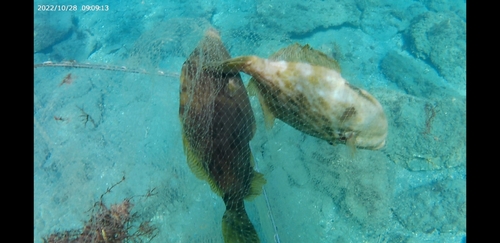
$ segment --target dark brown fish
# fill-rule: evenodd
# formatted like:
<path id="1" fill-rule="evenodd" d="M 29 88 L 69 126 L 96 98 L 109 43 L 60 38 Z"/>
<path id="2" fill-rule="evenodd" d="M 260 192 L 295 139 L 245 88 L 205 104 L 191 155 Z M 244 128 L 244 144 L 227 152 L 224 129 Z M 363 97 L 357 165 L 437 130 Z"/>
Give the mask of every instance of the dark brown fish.
<path id="1" fill-rule="evenodd" d="M 243 200 L 251 198 L 260 194 L 266 181 L 262 175 L 253 169 L 254 165 L 249 143 L 255 132 L 255 120 L 246 90 L 239 74 L 235 73 L 226 74 L 215 70 L 204 70 L 203 65 L 215 61 L 219 62 L 231 58 L 216 30 L 208 30 L 203 38 L 183 65 L 181 75 L 180 105 L 179 114 L 182 125 L 183 142 L 188 164 L 193 173 L 199 178 L 207 181 L 214 192 L 221 196 L 226 206 L 226 210 L 222 220 L 222 229 L 225 242 L 260 242 L 256 232 L 245 210 Z"/>

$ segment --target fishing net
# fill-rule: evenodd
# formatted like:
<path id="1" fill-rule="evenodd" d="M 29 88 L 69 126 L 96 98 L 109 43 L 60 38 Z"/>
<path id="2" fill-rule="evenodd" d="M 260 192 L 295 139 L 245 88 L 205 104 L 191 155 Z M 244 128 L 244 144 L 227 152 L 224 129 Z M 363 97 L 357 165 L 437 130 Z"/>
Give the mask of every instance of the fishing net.
<path id="1" fill-rule="evenodd" d="M 337 62 L 333 59 L 307 45 L 294 44 L 282 49 L 275 53 L 268 59 L 263 59 L 255 56 L 251 57 L 241 57 L 225 61 L 222 68 L 240 70 L 248 73 L 253 76 L 249 83 L 249 91 L 257 95 L 260 101 L 268 127 L 272 127 L 276 117 L 297 129 L 308 134 L 325 140 L 333 145 L 340 143 L 348 144 L 353 149 L 357 147 L 372 149 L 381 149 L 385 144 L 385 139 L 387 135 L 387 121 L 381 104 L 366 91 L 353 86 L 340 75 L 340 68 Z"/>
<path id="2" fill-rule="evenodd" d="M 292 4 L 294 11 L 274 1 L 243 1 L 237 4 L 196 1 L 186 3 L 145 0 L 136 3 L 112 5 L 113 11 L 106 13 L 94 11 L 57 12 L 35 11 L 34 40 L 34 242 L 76 240 L 91 235 L 85 242 L 111 242 L 110 233 L 115 232 L 117 242 L 385 242 L 401 242 L 424 233 L 429 241 L 445 241 L 442 235 L 434 232 L 449 229 L 465 233 L 464 187 L 453 186 L 461 177 L 465 162 L 465 98 L 457 94 L 428 63 L 411 56 L 399 47 L 402 41 L 399 33 L 384 42 L 366 34 L 366 29 L 356 27 L 374 16 L 363 14 L 376 7 L 342 0 L 334 7 L 322 8 L 328 1 Z M 415 217 L 409 207 L 430 212 L 433 198 L 458 198 L 451 209 L 443 208 L 426 218 Z M 392 18 L 388 22 L 402 24 L 384 30 L 384 35 L 401 32 L 411 22 L 403 12 L 379 10 Z M 326 12 L 315 17 L 328 16 L 329 20 L 306 21 L 313 9 L 345 9 L 335 20 Z M 415 187 L 418 193 L 434 189 L 445 194 L 433 193 L 412 201 Z M 415 171 L 433 174 L 437 182 L 432 186 L 421 185 L 430 178 Z M 416 3 L 407 11 L 416 16 L 424 7 Z M 446 20 L 439 19 L 440 27 L 453 31 Z M 453 180 L 441 180 L 441 171 L 446 171 Z M 383 45 L 394 45 L 397 50 L 388 52 Z M 72 2 L 81 8 L 85 1 Z M 420 38 L 411 32 L 414 42 Z"/>
<path id="3" fill-rule="evenodd" d="M 225 242 L 260 242 L 255 229 L 249 219 L 245 210 L 243 202 L 244 198 L 252 198 L 260 194 L 264 183 L 263 175 L 253 170 L 254 163 L 249 144 L 255 133 L 255 120 L 248 96 L 239 73 L 227 74 L 216 70 L 212 71 L 204 68 L 208 64 L 229 59 L 230 55 L 225 48 L 217 32 L 209 29 L 196 48 L 183 65 L 181 74 L 180 101 L 179 115 L 182 125 L 182 136 L 188 164 L 191 169 L 198 177 L 207 181 L 214 192 L 221 196 L 226 207 L 222 222 L 222 229 Z"/>
<path id="4" fill-rule="evenodd" d="M 36 211 L 55 208 L 60 204 L 66 205 L 51 214 L 47 226 L 37 219 L 36 233 L 37 241 L 42 237 L 49 242 L 75 241 L 98 242 L 109 236 L 104 232 L 121 232 L 116 241 L 155 239 L 161 242 L 188 241 L 219 242 L 227 237 L 229 242 L 255 242 L 274 238 L 277 233 L 271 218 L 269 201 L 262 197 L 265 177 L 259 172 L 249 144 L 257 129 L 254 113 L 242 79 L 239 74 L 229 77 L 222 73 L 211 73 L 206 77 L 203 65 L 230 58 L 229 50 L 255 50 L 257 37 L 251 36 L 250 31 L 229 31 L 228 35 L 249 40 L 248 46 L 238 41 L 224 42 L 224 34 L 217 33 L 205 19 L 179 17 L 156 23 L 131 42 L 125 42 L 122 46 L 102 44 L 98 52 L 64 56 L 64 51 L 70 47 L 68 40 L 35 55 L 35 165 L 38 184 L 35 194 L 60 186 L 69 188 L 52 195 L 36 196 L 42 207 Z M 139 230 L 123 236 L 122 223 L 104 227 L 108 221 L 99 220 L 109 209 L 110 205 L 118 205 L 126 199 L 135 206 L 130 208 L 131 217 L 125 222 Z M 116 188 L 101 203 L 95 195 L 104 191 L 122 175 L 127 177 L 122 187 L 129 181 L 134 184 L 128 187 L 129 192 Z M 161 196 L 139 197 L 152 188 L 161 191 Z M 214 210 L 209 210 L 198 200 L 215 201 Z M 165 223 L 174 228 L 175 235 L 158 229 Z M 204 220 L 187 221 L 182 218 L 194 213 Z M 90 231 L 73 218 L 94 223 Z M 76 205 L 83 210 L 70 214 L 63 213 Z M 183 93 L 179 80 L 185 83 L 194 83 Z M 242 203 L 260 195 L 260 199 L 247 206 Z M 82 42 L 94 39 L 92 35 L 83 34 Z M 202 199 L 189 196 L 190 192 L 202 193 Z M 71 222 L 62 226 L 57 222 L 56 217 Z M 157 180 L 145 181 L 139 178 L 148 178 L 151 173 Z M 203 179 L 211 189 L 204 188 L 198 179 Z M 113 62 L 93 62 L 106 59 L 116 58 Z M 74 195 L 69 191 L 78 188 L 81 193 Z M 97 201 L 103 210 L 93 209 Z M 68 38 L 78 45 L 78 38 Z M 138 169 L 149 164 L 154 168 Z M 146 222 L 151 228 L 141 229 Z M 200 209 L 188 210 L 189 205 Z M 83 201 L 80 195 L 89 195 Z M 139 235 L 143 231 L 153 233 Z M 195 230 L 199 232 L 195 235 L 190 234 Z"/>
<path id="5" fill-rule="evenodd" d="M 151 68 L 158 67 L 163 60 L 170 56 L 187 57 L 198 43 L 198 41 L 202 38 L 204 31 L 211 25 L 206 19 L 180 18 L 174 18 L 163 22 L 158 22 L 151 28 L 143 33 L 135 42 L 130 53 L 130 57 L 128 61 L 131 66 L 147 68 Z"/>

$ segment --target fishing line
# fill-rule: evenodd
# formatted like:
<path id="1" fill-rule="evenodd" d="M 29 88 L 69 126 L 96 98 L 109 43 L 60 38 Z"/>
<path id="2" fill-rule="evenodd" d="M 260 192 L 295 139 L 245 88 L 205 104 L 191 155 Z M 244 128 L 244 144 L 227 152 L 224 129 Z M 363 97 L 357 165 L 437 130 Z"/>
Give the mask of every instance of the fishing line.
<path id="1" fill-rule="evenodd" d="M 262 187 L 263 193 L 263 195 L 265 199 L 267 208 L 268 208 L 268 213 L 272 223 L 274 232 L 274 237 L 275 243 L 281 243 L 278 232 L 277 227 L 275 223 L 272 211 L 267 195 L 266 191 L 265 186 Z M 255 165 L 255 170 L 258 172 L 260 172 L 258 168 L 258 166 L 257 159 L 254 159 Z"/>

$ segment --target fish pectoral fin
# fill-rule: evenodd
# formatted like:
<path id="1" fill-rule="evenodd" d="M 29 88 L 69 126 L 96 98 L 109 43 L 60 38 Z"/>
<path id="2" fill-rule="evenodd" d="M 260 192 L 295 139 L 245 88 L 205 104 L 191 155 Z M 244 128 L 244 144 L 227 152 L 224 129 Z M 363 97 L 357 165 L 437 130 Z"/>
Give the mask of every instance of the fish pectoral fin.
<path id="1" fill-rule="evenodd" d="M 248 193 L 245 197 L 245 200 L 253 200 L 254 198 L 262 193 L 262 188 L 266 183 L 267 182 L 263 174 L 260 173 L 254 170 L 252 172 L 252 179 L 250 183 L 250 189 Z M 250 164 L 253 169 L 255 165 L 253 154 L 250 154 Z"/>
<path id="2" fill-rule="evenodd" d="M 354 156 L 356 152 L 356 139 L 358 135 L 358 133 L 354 133 L 346 140 L 346 144 L 349 148 L 351 157 L 355 157 Z"/>
<path id="3" fill-rule="evenodd" d="M 261 194 L 262 194 L 262 189 L 264 185 L 265 185 L 267 181 L 264 176 L 264 175 L 254 170 L 252 175 L 253 177 L 251 182 L 250 189 L 248 195 L 245 196 L 245 200 L 252 200 L 257 196 Z"/>
<path id="4" fill-rule="evenodd" d="M 257 81 L 253 78 L 251 78 L 247 86 L 247 90 L 250 96 L 257 96 L 258 99 L 260 103 L 263 113 L 265 124 L 266 129 L 271 130 L 274 124 L 275 116 L 271 111 L 268 106 L 258 87 L 257 86 Z"/>
<path id="5" fill-rule="evenodd" d="M 275 118 L 274 114 L 270 111 L 268 105 L 263 102 L 261 102 L 261 106 L 263 111 L 263 115 L 264 115 L 266 129 L 270 130 L 273 127 Z"/>

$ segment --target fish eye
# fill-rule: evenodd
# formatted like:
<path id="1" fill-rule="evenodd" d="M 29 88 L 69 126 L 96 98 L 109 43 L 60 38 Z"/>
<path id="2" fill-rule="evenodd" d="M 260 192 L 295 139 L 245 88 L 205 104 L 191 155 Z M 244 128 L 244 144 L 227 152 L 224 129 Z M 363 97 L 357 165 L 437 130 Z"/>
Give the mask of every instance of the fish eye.
<path id="1" fill-rule="evenodd" d="M 335 133 L 337 138 L 341 141 L 346 141 L 347 139 L 346 135 L 345 137 L 345 132 L 341 130 L 336 130 Z"/>

